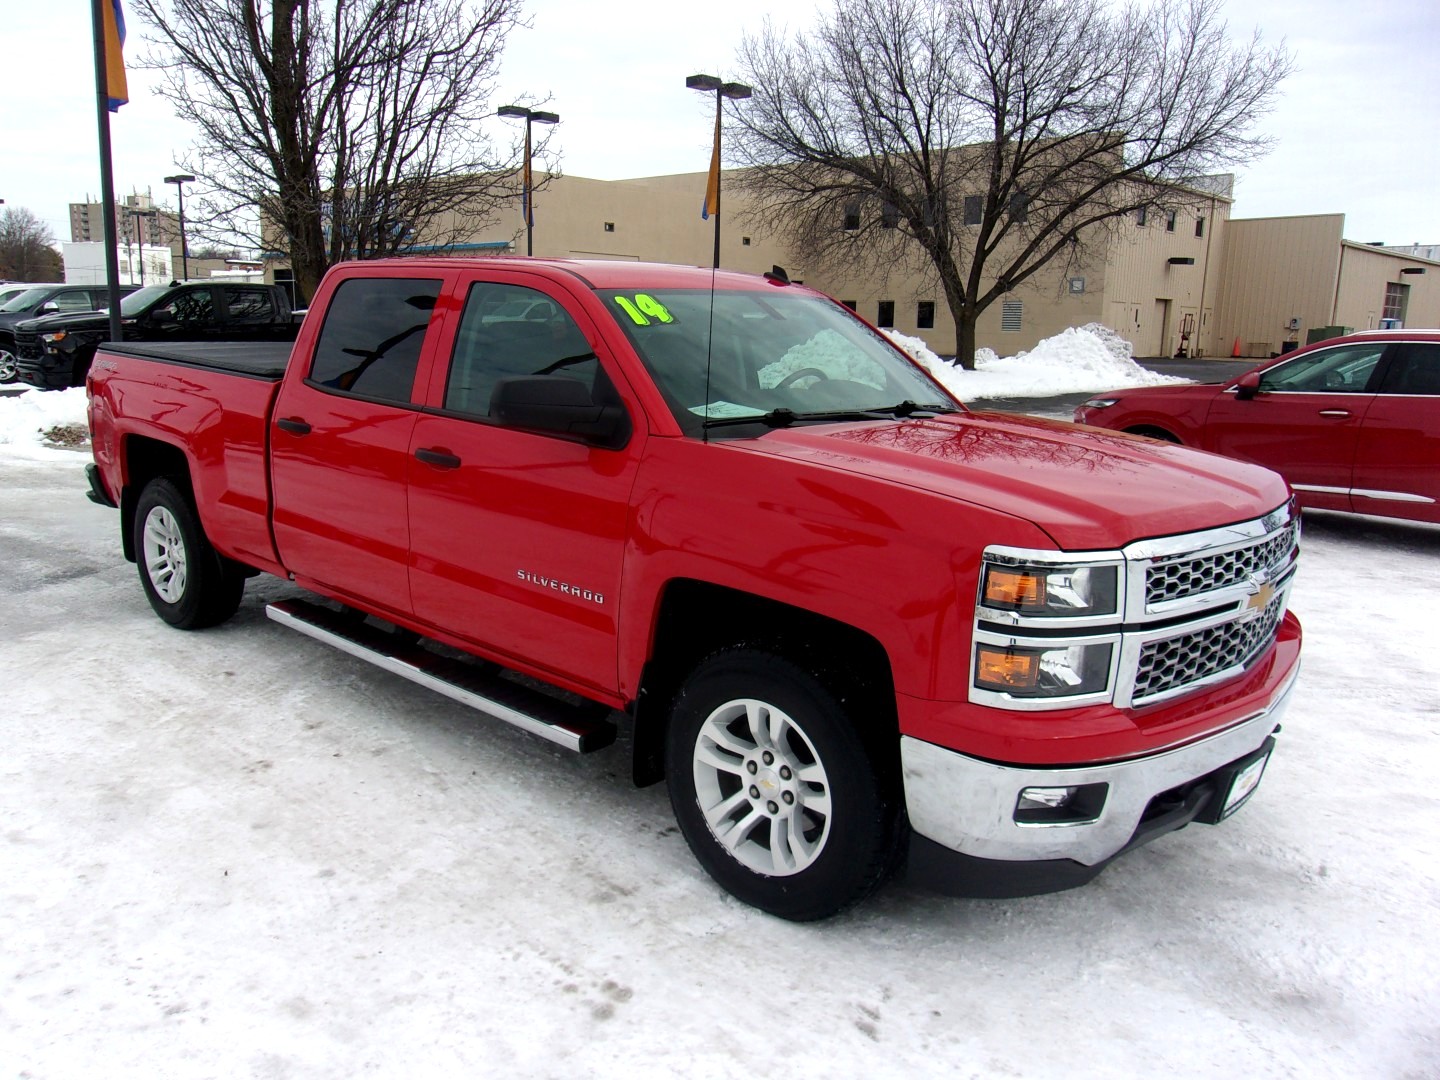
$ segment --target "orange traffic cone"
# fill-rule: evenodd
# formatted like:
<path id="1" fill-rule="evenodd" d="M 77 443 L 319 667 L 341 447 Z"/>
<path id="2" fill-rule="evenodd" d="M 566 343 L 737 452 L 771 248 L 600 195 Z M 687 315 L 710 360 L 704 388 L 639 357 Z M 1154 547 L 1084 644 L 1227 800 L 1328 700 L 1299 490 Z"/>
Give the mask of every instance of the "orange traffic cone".
<path id="1" fill-rule="evenodd" d="M 1241 356 L 1240 347 L 1240 339 L 1236 337 L 1233 344 L 1231 356 L 1233 358 L 1238 358 Z"/>

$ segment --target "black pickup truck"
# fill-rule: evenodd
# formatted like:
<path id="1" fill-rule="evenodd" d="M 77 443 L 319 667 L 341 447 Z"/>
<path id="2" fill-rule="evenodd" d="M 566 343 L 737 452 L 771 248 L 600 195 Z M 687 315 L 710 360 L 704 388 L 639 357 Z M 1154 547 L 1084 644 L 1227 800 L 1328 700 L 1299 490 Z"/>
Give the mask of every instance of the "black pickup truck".
<path id="1" fill-rule="evenodd" d="M 121 299 L 122 333 L 125 341 L 190 342 L 213 340 L 294 340 L 300 320 L 291 309 L 287 292 L 273 285 L 222 281 L 202 281 L 143 287 Z M 61 389 L 82 385 L 98 345 L 110 339 L 109 315 L 103 312 L 93 311 L 52 315 L 19 323 L 15 328 L 15 355 L 18 380 L 41 389 Z"/>

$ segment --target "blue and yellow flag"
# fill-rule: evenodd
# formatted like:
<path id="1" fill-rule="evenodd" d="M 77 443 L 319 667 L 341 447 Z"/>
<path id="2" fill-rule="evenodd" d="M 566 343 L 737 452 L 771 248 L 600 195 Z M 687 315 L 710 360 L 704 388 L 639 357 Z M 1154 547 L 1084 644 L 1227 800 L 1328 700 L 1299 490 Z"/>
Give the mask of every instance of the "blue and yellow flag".
<path id="1" fill-rule="evenodd" d="M 702 220 L 708 220 L 712 214 L 719 212 L 721 128 L 720 110 L 717 106 L 713 148 L 706 193 L 702 209 Z"/>
<path id="2" fill-rule="evenodd" d="M 126 36 L 124 19 L 120 0 L 103 0 L 102 5 L 103 12 L 106 78 L 109 111 L 115 112 L 128 101 L 128 90 L 122 50 Z"/>

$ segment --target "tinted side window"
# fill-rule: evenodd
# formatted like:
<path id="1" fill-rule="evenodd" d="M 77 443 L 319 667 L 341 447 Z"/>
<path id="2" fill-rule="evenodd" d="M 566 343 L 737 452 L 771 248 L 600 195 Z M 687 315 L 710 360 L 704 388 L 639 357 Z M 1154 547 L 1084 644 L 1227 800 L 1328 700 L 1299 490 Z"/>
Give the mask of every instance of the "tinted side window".
<path id="1" fill-rule="evenodd" d="M 1292 361 L 1270 369 L 1261 376 L 1260 390 L 1311 393 L 1360 393 L 1365 391 L 1371 376 L 1387 346 L 1384 342 L 1336 347 L 1305 354 Z"/>
<path id="2" fill-rule="evenodd" d="M 199 327 L 212 326 L 215 322 L 214 298 L 210 288 L 184 290 L 174 295 L 173 303 L 169 305 L 173 311 L 173 320 L 183 326 Z"/>
<path id="3" fill-rule="evenodd" d="M 554 302 L 536 290 L 508 284 L 477 282 L 471 287 L 456 338 L 446 390 L 445 409 L 488 417 L 495 383 L 503 377 L 527 375 L 565 375 L 581 381 L 593 391 L 596 379 L 602 377 L 592 346 L 570 316 Z"/>
<path id="4" fill-rule="evenodd" d="M 438 279 L 352 278 L 342 283 L 331 298 L 311 366 L 310 381 L 326 387 L 373 398 L 409 402 L 425 334 L 442 283 Z"/>
<path id="5" fill-rule="evenodd" d="M 74 312 L 90 310 L 90 293 L 86 290 L 77 290 L 60 293 L 51 298 L 51 302 L 55 304 L 59 312 Z"/>
<path id="6" fill-rule="evenodd" d="M 227 298 L 229 315 L 232 321 L 246 323 L 271 321 L 274 315 L 274 307 L 269 289 L 254 287 L 241 287 L 229 290 Z"/>
<path id="7" fill-rule="evenodd" d="M 1380 393 L 1407 395 L 1440 395 L 1440 344 L 1428 344 L 1416 343 L 1402 346 L 1400 353 L 1386 375 Z"/>

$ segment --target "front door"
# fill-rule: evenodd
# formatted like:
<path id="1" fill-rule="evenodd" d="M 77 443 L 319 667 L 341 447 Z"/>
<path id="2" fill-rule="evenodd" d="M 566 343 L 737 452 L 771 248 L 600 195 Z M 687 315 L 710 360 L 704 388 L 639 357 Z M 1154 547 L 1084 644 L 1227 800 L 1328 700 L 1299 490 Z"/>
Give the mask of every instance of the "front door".
<path id="1" fill-rule="evenodd" d="M 1374 397 L 1371 385 L 1387 345 L 1383 342 L 1340 346 L 1304 353 L 1290 361 L 1272 366 L 1262 373 L 1259 392 L 1247 401 L 1232 390 L 1215 396 L 1204 427 L 1204 449 L 1257 463 L 1280 472 L 1298 493 L 1304 506 L 1350 510 L 1349 490 L 1362 423 Z"/>
<path id="2" fill-rule="evenodd" d="M 613 692 L 617 684 L 617 624 L 621 567 L 628 530 L 630 498 L 643 441 L 643 427 L 636 428 L 623 448 L 606 450 L 575 439 L 509 427 L 490 415 L 491 395 L 499 378 L 528 375 L 568 376 L 584 384 L 595 401 L 625 404 L 633 424 L 641 412 L 617 392 L 603 342 L 578 304 L 530 276 L 495 273 L 501 280 L 474 282 L 467 291 L 444 386 L 432 387 L 430 407 L 417 421 L 413 434 L 410 491 L 411 589 L 416 617 L 500 656 L 524 660 L 597 689 Z"/>

